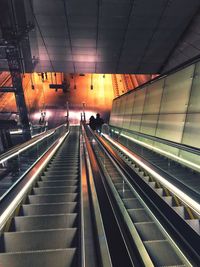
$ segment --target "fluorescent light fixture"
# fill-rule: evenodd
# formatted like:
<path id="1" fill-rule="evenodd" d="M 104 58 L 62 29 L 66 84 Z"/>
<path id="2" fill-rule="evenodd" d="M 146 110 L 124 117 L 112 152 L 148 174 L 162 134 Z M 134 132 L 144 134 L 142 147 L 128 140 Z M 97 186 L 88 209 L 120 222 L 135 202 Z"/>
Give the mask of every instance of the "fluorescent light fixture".
<path id="1" fill-rule="evenodd" d="M 13 134 L 22 134 L 23 130 L 22 132 L 22 129 L 18 129 L 18 130 L 13 131 L 15 130 L 11 131 L 10 132 L 11 136 Z"/>

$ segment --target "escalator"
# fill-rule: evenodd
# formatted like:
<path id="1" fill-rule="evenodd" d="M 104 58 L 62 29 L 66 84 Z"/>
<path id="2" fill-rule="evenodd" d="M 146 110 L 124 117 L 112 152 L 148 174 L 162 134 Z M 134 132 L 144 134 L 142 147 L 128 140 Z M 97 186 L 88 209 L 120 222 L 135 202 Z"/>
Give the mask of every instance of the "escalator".
<path id="1" fill-rule="evenodd" d="M 174 206 L 175 201 L 181 201 L 173 196 L 165 194 L 165 199 L 161 200 L 160 196 L 165 193 L 165 188 L 159 188 L 158 184 L 145 172 L 140 168 L 126 155 L 119 156 L 119 149 L 115 149 L 111 143 L 106 142 L 103 138 L 93 135 L 86 127 L 86 131 L 97 160 L 100 166 L 103 174 L 102 179 L 107 192 L 113 205 L 118 223 L 121 227 L 121 231 L 125 233 L 126 242 L 129 255 L 133 255 L 133 261 L 135 256 L 142 261 L 134 266 L 199 266 L 200 259 L 199 252 L 199 236 L 188 225 L 188 220 L 186 224 L 177 214 L 174 210 L 179 209 L 183 209 L 183 213 L 191 213 L 187 207 L 182 206 L 182 202 L 179 202 L 179 206 L 174 209 L 169 205 L 170 200 Z M 198 220 L 193 212 L 193 222 Z M 139 257 L 136 256 L 138 251 Z"/>
<path id="2" fill-rule="evenodd" d="M 46 267 L 44 266 L 53 267 L 58 266 L 60 267 L 79 266 L 81 261 L 81 220 L 80 207 L 81 203 L 80 198 L 80 175 L 79 136 L 79 127 L 72 127 L 69 135 L 45 168 L 43 172 L 38 178 L 34 186 L 29 193 L 11 221 L 6 227 L 0 241 L 0 266 L 9 267 L 22 267 L 29 266 Z"/>
<path id="3" fill-rule="evenodd" d="M 179 184 L 183 184 L 183 186 L 188 187 L 188 189 L 193 191 L 192 195 L 193 194 L 195 194 L 199 195 L 200 193 L 200 186 L 199 182 L 200 176 L 199 172 L 193 170 L 188 167 L 185 166 L 156 152 L 151 149 L 141 145 L 133 141 L 128 139 L 130 137 L 126 137 L 122 136 L 119 139 L 120 143 L 126 146 L 132 151 L 149 162 L 156 167 L 172 177 L 173 177 L 175 183 Z M 171 149 L 173 152 L 173 147 Z"/>
<path id="4" fill-rule="evenodd" d="M 174 170 L 173 176 L 169 175 L 171 173 L 158 171 L 161 167 L 159 166 L 161 165 L 163 169 L 163 163 L 158 162 L 159 155 L 154 153 L 156 156 L 147 157 L 147 153 L 145 150 L 145 161 L 142 156 L 141 159 L 137 149 L 135 152 L 128 151 L 134 156 L 130 158 L 126 153 L 120 150 L 120 145 L 110 139 L 110 143 L 113 148 L 117 153 L 141 178 L 175 211 L 186 223 L 192 227 L 195 232 L 199 235 L 200 233 L 200 216 L 198 210 L 199 194 L 195 193 L 191 188 L 188 188 L 188 185 L 184 185 L 184 178 L 178 183 L 180 181 L 174 179 L 181 168 L 182 178 L 187 175 L 188 179 L 188 184 L 191 185 L 193 180 L 193 176 L 199 176 L 199 174 L 194 172 L 184 167 L 177 163 L 170 161 L 170 166 L 168 167 L 171 171 Z M 156 178 L 140 165 L 139 160 L 147 165 L 150 160 L 151 163 L 154 158 L 155 167 L 155 169 L 150 166 L 160 177 L 160 181 Z M 196 204 L 191 207 L 184 200 L 184 196 L 188 198 L 188 203 L 194 200 Z M 162 162 L 166 161 L 165 162 L 167 166 L 167 159 L 163 157 Z M 158 164 L 158 170 L 156 170 L 157 164 L 156 166 L 155 162 Z M 148 155 L 152 154 L 150 150 Z M 137 158 L 135 162 L 133 158 Z M 157 162 L 155 159 L 157 157 Z M 185 168 L 185 173 L 183 172 Z M 147 159 L 150 159 L 148 162 Z M 181 176 L 178 178 L 181 179 Z M 160 154 L 160 158 L 162 157 Z M 176 187 L 175 189 L 174 184 Z M 165 179 L 162 178 L 165 177 Z"/>

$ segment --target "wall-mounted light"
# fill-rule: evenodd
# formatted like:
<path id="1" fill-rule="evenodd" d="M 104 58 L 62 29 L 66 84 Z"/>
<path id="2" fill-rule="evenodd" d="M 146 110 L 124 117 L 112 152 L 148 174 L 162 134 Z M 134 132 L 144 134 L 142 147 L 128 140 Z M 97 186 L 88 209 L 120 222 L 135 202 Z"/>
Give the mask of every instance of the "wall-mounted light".
<path id="1" fill-rule="evenodd" d="M 31 79 L 31 87 L 33 91 L 35 88 L 33 81 L 32 72 L 30 77 Z"/>
<path id="2" fill-rule="evenodd" d="M 76 76 L 75 72 L 73 76 L 74 78 L 74 90 L 78 89 L 77 88 L 76 83 Z"/>
<path id="3" fill-rule="evenodd" d="M 93 86 L 93 74 L 91 74 L 91 82 L 90 89 L 93 90 L 94 89 Z"/>

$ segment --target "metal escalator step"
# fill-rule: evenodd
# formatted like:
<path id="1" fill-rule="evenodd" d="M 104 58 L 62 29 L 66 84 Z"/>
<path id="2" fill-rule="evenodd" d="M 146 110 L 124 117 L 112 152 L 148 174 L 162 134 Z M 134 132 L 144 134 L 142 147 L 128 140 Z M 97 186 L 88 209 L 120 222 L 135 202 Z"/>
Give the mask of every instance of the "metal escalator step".
<path id="1" fill-rule="evenodd" d="M 68 172 L 68 170 L 71 174 L 71 172 L 75 172 L 75 173 L 79 171 L 79 167 L 75 166 L 74 167 L 70 166 L 60 167 L 56 167 L 52 166 L 54 167 L 49 167 L 44 171 L 49 172 L 53 172 L 51 171 L 56 172 L 62 172 L 60 173 L 64 172 Z"/>
<path id="2" fill-rule="evenodd" d="M 120 183 L 115 183 L 115 188 L 118 190 L 128 190 L 129 188 L 130 187 L 126 184 L 122 182 Z"/>
<path id="3" fill-rule="evenodd" d="M 143 241 L 158 240 L 164 240 L 166 239 L 162 232 L 161 232 L 156 224 L 152 222 L 146 222 L 142 223 L 135 223 L 135 226 L 140 236 Z"/>
<path id="4" fill-rule="evenodd" d="M 190 219 L 188 212 L 187 212 L 185 207 L 183 206 L 176 206 L 172 208 L 180 215 L 178 216 L 180 216 L 185 219 Z"/>
<path id="5" fill-rule="evenodd" d="M 73 161 L 66 161 L 60 162 L 54 161 L 48 164 L 49 168 L 51 166 L 58 167 L 73 166 L 79 166 L 79 161 L 77 160 Z"/>
<path id="6" fill-rule="evenodd" d="M 51 169 L 53 170 L 49 170 L 45 171 L 45 175 L 47 172 L 48 176 L 49 174 L 53 175 L 52 174 L 58 175 L 67 173 L 69 175 L 70 174 L 75 175 L 79 173 L 79 172 L 78 168 L 77 170 L 70 169 L 66 170 L 59 169 L 57 170 Z"/>
<path id="7" fill-rule="evenodd" d="M 76 202 L 67 202 L 63 203 L 40 204 L 33 204 L 23 205 L 20 212 L 20 215 L 30 216 L 33 215 L 37 215 L 56 214 L 61 214 L 72 213 L 76 213 L 77 211 L 77 206 L 78 206 Z"/>
<path id="8" fill-rule="evenodd" d="M 49 167 L 47 168 L 63 168 L 67 167 L 67 168 L 71 167 L 76 168 L 74 167 L 78 168 L 79 166 L 79 162 L 73 162 L 75 161 L 71 162 L 65 162 L 67 161 L 63 162 L 65 163 L 59 164 L 55 162 L 53 162 L 47 166 Z"/>
<path id="9" fill-rule="evenodd" d="M 29 195 L 27 200 L 27 204 L 32 204 L 47 203 L 51 203 L 68 202 L 73 202 L 77 200 L 78 194 L 76 193 L 65 193 L 67 194 L 63 194 L 47 195 Z"/>
<path id="10" fill-rule="evenodd" d="M 124 199 L 123 202 L 126 208 L 129 209 L 138 209 L 143 208 L 142 204 L 140 202 L 137 198 L 131 198 L 127 199 Z"/>
<path id="11" fill-rule="evenodd" d="M 51 229 L 68 228 L 72 228 L 76 226 L 77 222 L 77 216 L 76 212 L 71 214 L 53 215 L 28 216 L 20 217 L 18 216 L 13 218 L 11 230 L 16 231 L 27 231 L 38 230 Z"/>
<path id="12" fill-rule="evenodd" d="M 173 200 L 172 196 L 166 196 L 162 198 L 164 199 L 163 200 L 168 203 L 168 205 L 172 206 L 173 204 Z"/>
<path id="13" fill-rule="evenodd" d="M 145 175 L 142 177 L 143 179 L 144 180 L 148 183 L 150 181 L 150 177 L 146 175 Z"/>
<path id="14" fill-rule="evenodd" d="M 73 159 L 56 159 L 50 162 L 49 164 L 52 165 L 60 165 L 73 164 L 77 164 L 78 166 L 79 162 L 79 159 L 77 158 Z"/>
<path id="15" fill-rule="evenodd" d="M 200 220 L 198 219 L 189 219 L 185 221 L 188 223 L 200 236 Z"/>
<path id="16" fill-rule="evenodd" d="M 72 249 L 64 249 L 52 250 L 36 251 L 20 253 L 8 253 L 0 254 L 0 266 L 7 267 L 76 267 L 78 263 L 77 251 L 78 250 L 74 248 Z"/>
<path id="17" fill-rule="evenodd" d="M 175 252 L 174 248 L 166 241 L 145 241 L 144 244 L 155 266 L 183 266 L 182 263 L 182 262 L 178 256 Z"/>
<path id="18" fill-rule="evenodd" d="M 52 174 L 46 174 L 42 176 L 41 177 L 42 181 L 58 180 L 68 180 L 77 179 L 79 175 L 77 174 L 72 174 L 74 175 L 70 174 L 66 173 L 67 174 L 62 175 L 64 174 L 60 175 Z"/>
<path id="19" fill-rule="evenodd" d="M 119 190 L 118 192 L 122 198 L 122 199 L 133 198 L 134 196 L 135 195 L 131 192 L 133 191 L 127 190 Z"/>
<path id="20" fill-rule="evenodd" d="M 153 190 L 159 195 L 162 196 L 164 195 L 164 190 L 161 188 L 157 188 Z"/>
<path id="21" fill-rule="evenodd" d="M 68 193 L 76 193 L 78 187 L 76 186 L 61 186 L 59 187 L 49 187 L 33 188 L 34 195 L 35 194 L 40 194 L 38 195 L 45 194 L 55 194 L 59 193 L 57 194 Z"/>
<path id="22" fill-rule="evenodd" d="M 149 215 L 145 210 L 146 209 L 128 209 L 128 212 L 133 222 L 133 223 L 146 222 L 151 222 L 153 221 L 151 217 Z"/>
<path id="23" fill-rule="evenodd" d="M 47 230 L 40 231 L 18 232 L 13 232 L 5 233 L 2 238 L 3 238 L 3 247 L 0 248 L 0 253 L 15 252 L 29 251 L 38 250 L 61 249 L 68 248 L 72 248 L 77 247 L 78 243 L 77 229 L 75 228 L 67 228 L 69 229 Z"/>
<path id="24" fill-rule="evenodd" d="M 117 184 L 122 183 L 123 180 L 121 179 L 113 179 L 115 180 L 112 179 L 113 184 Z"/>
<path id="25" fill-rule="evenodd" d="M 53 180 L 49 181 L 40 181 L 37 183 L 39 187 L 50 187 L 65 186 L 76 186 L 78 184 L 78 180 L 65 180 L 67 181 L 59 180 Z"/>
<path id="26" fill-rule="evenodd" d="M 56 160 L 59 161 L 67 160 L 65 161 L 70 160 L 77 160 L 79 156 L 80 155 L 67 156 L 61 155 L 63 156 L 58 156 L 54 159 Z M 74 154 L 72 151 L 69 153 L 73 153 Z"/>
<path id="27" fill-rule="evenodd" d="M 123 180 L 121 176 L 119 176 L 119 174 L 115 176 L 111 176 L 112 181 L 115 182 L 121 180 L 119 181 L 123 181 Z"/>
<path id="28" fill-rule="evenodd" d="M 148 182 L 148 184 L 151 188 L 155 188 L 156 187 L 156 183 L 154 182 Z"/>

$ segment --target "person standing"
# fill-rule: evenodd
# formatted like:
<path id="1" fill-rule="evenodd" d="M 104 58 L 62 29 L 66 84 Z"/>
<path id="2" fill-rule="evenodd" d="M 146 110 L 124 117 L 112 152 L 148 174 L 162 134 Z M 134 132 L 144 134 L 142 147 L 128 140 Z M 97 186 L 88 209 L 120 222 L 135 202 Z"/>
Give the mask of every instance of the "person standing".
<path id="1" fill-rule="evenodd" d="M 94 116 L 91 116 L 89 120 L 89 125 L 90 127 L 93 131 L 96 130 L 96 121 Z"/>
<path id="2" fill-rule="evenodd" d="M 102 126 L 104 122 L 105 121 L 101 118 L 99 113 L 97 113 L 96 116 L 96 121 L 95 119 L 96 125 L 96 129 L 97 133 L 101 133 Z"/>

